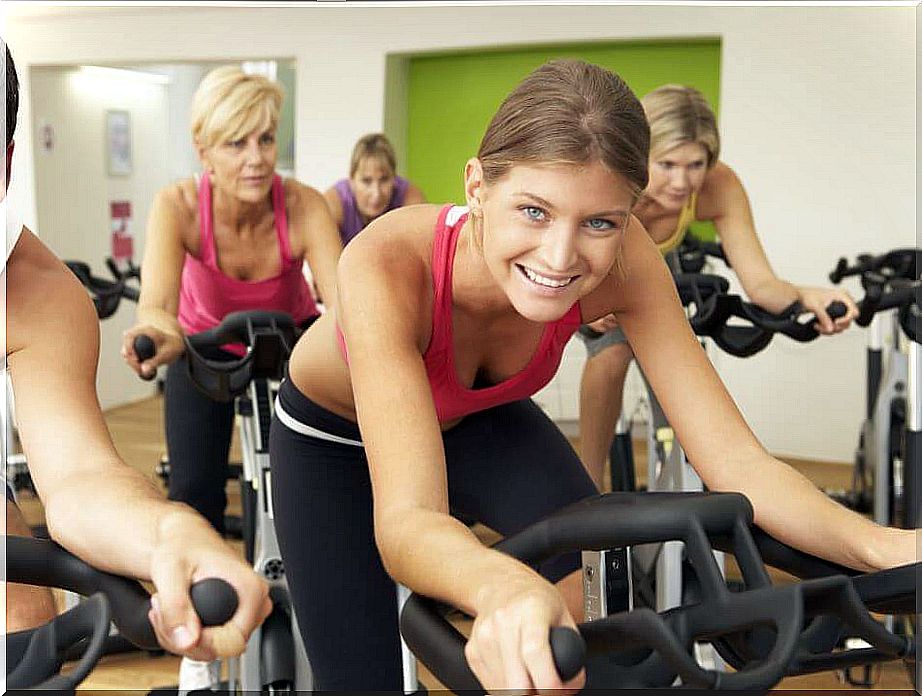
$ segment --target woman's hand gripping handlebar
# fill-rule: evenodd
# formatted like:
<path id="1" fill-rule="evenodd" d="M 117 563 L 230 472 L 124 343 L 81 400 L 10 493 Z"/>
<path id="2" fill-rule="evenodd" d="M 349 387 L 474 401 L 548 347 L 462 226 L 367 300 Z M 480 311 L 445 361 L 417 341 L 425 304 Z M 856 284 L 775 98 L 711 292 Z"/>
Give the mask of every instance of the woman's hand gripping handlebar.
<path id="1" fill-rule="evenodd" d="M 904 658 L 912 652 L 911 640 L 890 633 L 870 617 L 867 606 L 914 600 L 914 576 L 920 565 L 851 578 L 818 560 L 809 569 L 822 577 L 773 588 L 752 533 L 753 509 L 744 496 L 731 493 L 615 493 L 579 502 L 499 543 L 496 548 L 530 565 L 563 552 L 604 549 L 681 540 L 700 582 L 701 594 L 694 602 L 660 613 L 644 608 L 615 614 L 578 626 L 587 647 L 587 688 L 666 688 L 679 676 L 685 688 L 763 690 L 771 687 L 787 674 L 815 671 L 818 663 L 832 669 L 855 662 L 854 653 L 834 650 L 836 632 L 822 631 L 815 620 L 838 621 L 873 646 L 873 655 L 864 652 L 857 658 L 872 661 Z M 429 599 L 412 594 L 401 615 L 401 631 L 411 650 L 450 690 L 482 693 L 464 658 L 464 638 L 444 617 L 449 609 Z M 735 673 L 703 669 L 695 659 L 692 647 L 696 641 L 711 642 L 734 658 Z M 735 555 L 743 577 L 743 590 L 730 591 L 712 555 L 717 544 Z M 770 629 L 757 634 L 757 627 Z"/>

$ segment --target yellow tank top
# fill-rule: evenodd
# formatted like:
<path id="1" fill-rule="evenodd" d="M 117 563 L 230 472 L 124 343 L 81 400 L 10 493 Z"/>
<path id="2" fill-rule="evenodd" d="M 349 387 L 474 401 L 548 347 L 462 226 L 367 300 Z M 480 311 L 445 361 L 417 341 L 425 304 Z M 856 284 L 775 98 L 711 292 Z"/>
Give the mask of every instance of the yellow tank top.
<path id="1" fill-rule="evenodd" d="M 698 192 L 694 192 L 690 197 L 680 212 L 674 233 L 667 239 L 657 245 L 658 250 L 664 255 L 678 247 L 683 240 L 688 230 L 689 226 L 696 218 L 696 209 Z"/>

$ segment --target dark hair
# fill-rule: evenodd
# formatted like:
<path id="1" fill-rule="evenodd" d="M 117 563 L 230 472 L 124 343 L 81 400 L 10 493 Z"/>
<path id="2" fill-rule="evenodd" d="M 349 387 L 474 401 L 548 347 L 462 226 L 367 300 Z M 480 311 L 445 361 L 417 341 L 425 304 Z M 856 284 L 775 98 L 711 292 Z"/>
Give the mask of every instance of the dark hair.
<path id="1" fill-rule="evenodd" d="M 607 69 L 580 60 L 566 59 L 546 63 L 532 72 L 506 97 L 491 121 L 481 142 L 478 153 L 487 183 L 501 179 L 514 164 L 529 162 L 563 162 L 581 164 L 597 159 L 612 171 L 625 177 L 637 198 L 647 185 L 650 131 L 641 103 L 621 78 Z"/>
<path id="2" fill-rule="evenodd" d="M 0 39 L 5 49 L 5 71 L 6 111 L 5 117 L 6 125 L 6 143 L 8 147 L 12 141 L 16 126 L 19 101 L 19 83 L 11 53 L 6 42 Z"/>

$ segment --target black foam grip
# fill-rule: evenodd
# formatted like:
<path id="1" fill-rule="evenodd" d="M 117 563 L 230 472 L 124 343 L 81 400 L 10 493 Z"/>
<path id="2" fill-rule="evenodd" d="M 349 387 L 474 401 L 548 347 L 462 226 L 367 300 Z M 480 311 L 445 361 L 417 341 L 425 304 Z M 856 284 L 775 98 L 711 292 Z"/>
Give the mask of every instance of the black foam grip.
<path id="1" fill-rule="evenodd" d="M 133 344 L 134 351 L 140 361 L 143 362 L 153 357 L 156 353 L 156 347 L 152 339 L 146 335 L 142 334 L 135 337 Z M 140 375 L 142 379 L 149 381 L 153 379 L 156 375 L 153 373 L 149 375 Z"/>
<path id="2" fill-rule="evenodd" d="M 834 320 L 841 317 L 845 316 L 847 312 L 847 307 L 842 301 L 835 300 L 826 307 L 826 311 L 829 317 Z"/>
<path id="3" fill-rule="evenodd" d="M 217 626 L 225 624 L 236 612 L 238 605 L 238 597 L 234 588 L 224 580 L 217 578 L 209 578 L 193 584 L 190 589 L 190 597 L 203 626 Z"/>
<path id="4" fill-rule="evenodd" d="M 568 627 L 553 627 L 550 632 L 550 644 L 556 668 L 561 679 L 565 682 L 575 677 L 584 666 L 586 658 L 586 646 L 584 640 L 577 631 Z"/>

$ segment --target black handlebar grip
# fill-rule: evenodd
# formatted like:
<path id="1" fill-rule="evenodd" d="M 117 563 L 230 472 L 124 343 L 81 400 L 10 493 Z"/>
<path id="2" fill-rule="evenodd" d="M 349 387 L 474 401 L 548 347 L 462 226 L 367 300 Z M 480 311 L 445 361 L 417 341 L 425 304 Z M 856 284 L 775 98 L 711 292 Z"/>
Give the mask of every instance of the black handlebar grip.
<path id="1" fill-rule="evenodd" d="M 135 337 L 133 344 L 133 348 L 139 360 L 142 362 L 151 358 L 156 354 L 156 348 L 152 339 L 146 335 L 142 334 Z M 140 375 L 143 380 L 150 381 L 157 375 L 154 373 L 149 375 Z"/>
<path id="2" fill-rule="evenodd" d="M 575 630 L 568 627 L 553 627 L 550 632 L 550 644 L 555 665 L 561 679 L 565 682 L 575 677 L 584 666 L 586 658 L 586 645 L 581 635 Z"/>
<path id="3" fill-rule="evenodd" d="M 830 281 L 834 284 L 839 284 L 844 277 L 848 274 L 848 265 L 846 257 L 840 257 L 834 270 L 829 275 Z"/>
<path id="4" fill-rule="evenodd" d="M 234 588 L 224 580 L 217 578 L 209 578 L 193 584 L 190 589 L 190 597 L 203 626 L 217 626 L 225 624 L 236 612 L 238 605 L 238 597 Z"/>
<path id="5" fill-rule="evenodd" d="M 847 312 L 847 307 L 842 301 L 835 300 L 826 307 L 826 311 L 829 317 L 834 320 L 841 317 L 845 316 Z"/>

